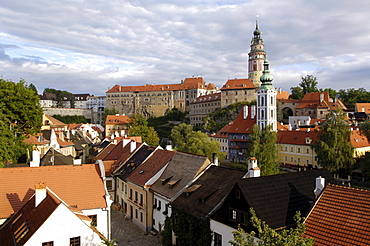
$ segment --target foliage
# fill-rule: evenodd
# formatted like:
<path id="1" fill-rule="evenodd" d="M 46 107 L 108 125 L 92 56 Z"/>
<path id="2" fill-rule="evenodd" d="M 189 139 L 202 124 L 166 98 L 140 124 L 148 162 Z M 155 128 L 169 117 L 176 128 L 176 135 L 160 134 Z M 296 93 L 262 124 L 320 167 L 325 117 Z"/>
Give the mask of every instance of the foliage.
<path id="1" fill-rule="evenodd" d="M 26 161 L 27 151 L 30 147 L 26 144 L 23 141 L 27 135 L 31 135 L 40 131 L 42 120 L 42 109 L 39 103 L 38 95 L 31 89 L 27 86 L 25 81 L 21 80 L 17 83 L 0 79 L 0 140 L 0 163 L 13 163 L 21 161 Z"/>
<path id="2" fill-rule="evenodd" d="M 105 245 L 110 246 L 114 246 L 119 245 L 116 243 L 116 239 L 110 240 L 108 240 L 101 238 L 102 244 Z"/>
<path id="3" fill-rule="evenodd" d="M 366 103 L 370 102 L 370 92 L 367 92 L 365 88 L 353 89 L 355 88 L 350 88 L 346 90 L 342 89 L 338 91 L 338 95 L 340 99 L 346 106 L 348 108 L 354 109 L 356 103 Z"/>
<path id="4" fill-rule="evenodd" d="M 113 109 L 105 108 L 103 116 L 103 122 L 107 121 L 106 120 L 107 115 L 114 115 L 118 114 L 118 111 L 115 109 Z"/>
<path id="5" fill-rule="evenodd" d="M 329 93 L 329 97 L 333 99 L 337 97 L 338 92 L 335 90 L 331 88 L 326 88 L 324 89 L 319 89 L 319 92 L 327 92 Z"/>
<path id="6" fill-rule="evenodd" d="M 68 115 L 64 116 L 60 115 L 54 115 L 51 117 L 53 117 L 62 122 L 66 124 L 70 124 L 77 123 L 75 124 L 82 123 L 90 123 L 91 121 L 91 119 L 88 119 L 83 116 L 73 115 Z"/>
<path id="7" fill-rule="evenodd" d="M 251 208 L 250 212 L 252 216 L 251 219 L 252 226 L 257 229 L 257 233 L 253 231 L 250 233 L 245 232 L 242 228 L 239 227 L 238 230 L 233 232 L 234 240 L 228 242 L 232 245 L 237 246 L 261 246 L 265 245 L 284 246 L 290 245 L 293 246 L 314 246 L 314 239 L 309 238 L 302 236 L 305 231 L 305 225 L 303 224 L 304 218 L 300 216 L 300 211 L 297 212 L 294 218 L 296 223 L 296 228 L 284 229 L 278 232 L 272 229 L 263 221 L 258 218 L 253 208 Z M 260 239 L 255 240 L 256 236 Z"/>
<path id="8" fill-rule="evenodd" d="M 168 121 L 184 121 L 188 113 L 186 110 L 185 112 L 181 111 L 177 108 L 172 108 L 165 116 Z"/>
<path id="9" fill-rule="evenodd" d="M 173 226 L 172 219 L 170 217 L 166 216 L 164 224 L 164 228 L 161 235 L 162 237 L 161 242 L 162 240 L 162 246 L 172 246 L 172 230 Z"/>
<path id="10" fill-rule="evenodd" d="M 252 131 L 250 135 L 249 150 L 249 157 L 255 157 L 258 161 L 258 166 L 260 167 L 262 176 L 271 175 L 279 173 L 278 169 L 279 165 L 278 154 L 276 142 L 277 138 L 277 132 L 273 131 L 271 125 L 266 126 L 262 131 L 258 125 L 253 125 Z"/>
<path id="11" fill-rule="evenodd" d="M 216 141 L 211 138 L 206 134 L 199 131 L 193 131 L 192 126 L 183 123 L 174 127 L 171 132 L 171 138 L 174 144 L 174 148 L 179 151 L 201 155 L 207 156 L 212 161 L 212 154 L 217 153 L 220 163 L 225 157 L 225 153 L 220 151 L 220 143 Z"/>
<path id="12" fill-rule="evenodd" d="M 149 127 L 146 125 L 138 125 L 140 126 L 135 126 L 131 128 L 130 129 L 130 136 L 141 136 L 143 141 L 144 142 L 151 146 L 156 146 L 158 145 L 160 140 L 157 133 L 153 127 Z"/>
<path id="13" fill-rule="evenodd" d="M 354 149 L 350 142 L 350 138 L 351 132 L 349 128 L 349 124 L 346 120 L 346 115 L 340 110 L 330 112 L 327 116 L 327 119 L 320 125 L 319 140 L 314 143 L 313 148 L 315 151 L 318 158 L 318 162 L 321 166 L 326 168 L 333 172 L 337 171 L 341 168 L 346 167 L 353 165 L 355 161 L 353 157 Z"/>
<path id="14" fill-rule="evenodd" d="M 34 91 L 35 95 L 38 95 L 38 91 L 35 85 L 31 83 L 31 84 L 28 85 L 28 88 L 33 91 Z"/>
<path id="15" fill-rule="evenodd" d="M 303 98 L 306 93 L 317 92 L 319 91 L 317 87 L 318 81 L 317 83 L 317 78 L 312 75 L 308 75 L 304 76 L 301 76 L 301 82 L 300 82 L 298 87 L 291 87 L 291 94 L 290 98 L 293 99 L 297 99 L 299 100 Z"/>
<path id="16" fill-rule="evenodd" d="M 229 105 L 228 106 L 224 108 L 218 109 L 211 113 L 206 117 L 203 120 L 204 123 L 203 130 L 213 133 L 217 132 L 223 127 L 227 124 L 234 120 L 239 113 L 243 106 L 248 105 L 248 106 L 257 104 L 255 100 L 251 102 L 241 102 Z"/>
<path id="17" fill-rule="evenodd" d="M 131 121 L 130 123 L 130 127 L 144 126 L 148 126 L 148 122 L 146 118 L 143 115 L 139 114 L 135 114 L 130 117 Z"/>
<path id="18" fill-rule="evenodd" d="M 366 136 L 369 141 L 370 139 L 370 120 L 368 120 L 364 121 L 364 122 L 360 124 L 360 133 L 365 136 Z"/>
<path id="19" fill-rule="evenodd" d="M 172 207 L 172 214 L 171 219 L 172 229 L 175 233 L 178 238 L 180 245 L 195 245 L 202 246 L 202 245 L 206 246 L 211 245 L 212 239 L 212 234 L 210 228 L 210 223 L 209 219 L 205 219 L 186 213 L 186 212 L 175 207 Z M 172 245 L 166 243 L 165 245 Z"/>

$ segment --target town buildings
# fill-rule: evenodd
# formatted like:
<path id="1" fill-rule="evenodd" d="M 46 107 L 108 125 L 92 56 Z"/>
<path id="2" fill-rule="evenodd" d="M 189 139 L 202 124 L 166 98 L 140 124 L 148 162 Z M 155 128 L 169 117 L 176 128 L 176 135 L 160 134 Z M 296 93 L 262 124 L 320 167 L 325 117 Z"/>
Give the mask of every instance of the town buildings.
<path id="1" fill-rule="evenodd" d="M 203 119 L 205 117 L 216 110 L 217 109 L 221 108 L 221 93 L 213 93 L 215 94 L 211 94 L 197 97 L 197 98 L 190 103 L 190 108 L 189 115 L 190 123 L 193 127 L 196 126 L 200 126 L 204 124 Z"/>

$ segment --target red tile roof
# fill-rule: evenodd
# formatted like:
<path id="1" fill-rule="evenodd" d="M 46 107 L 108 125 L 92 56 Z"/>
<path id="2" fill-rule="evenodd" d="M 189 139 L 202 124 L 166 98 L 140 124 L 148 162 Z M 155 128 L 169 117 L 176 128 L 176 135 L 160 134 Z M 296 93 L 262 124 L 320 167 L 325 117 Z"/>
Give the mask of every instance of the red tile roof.
<path id="1" fill-rule="evenodd" d="M 277 98 L 277 100 L 282 99 L 289 99 L 290 94 L 289 93 L 289 92 L 282 90 L 277 90 L 276 100 Z"/>
<path id="2" fill-rule="evenodd" d="M 305 221 L 306 229 L 305 236 L 310 237 L 315 239 L 315 245 L 369 245 L 370 239 L 370 191 L 339 186 L 329 184 L 324 191 Z"/>
<path id="3" fill-rule="evenodd" d="M 105 93 L 120 92 L 129 92 L 162 91 L 173 91 L 177 90 L 194 89 L 198 88 L 209 89 L 216 89 L 216 86 L 210 83 L 207 85 L 205 81 L 204 81 L 202 77 L 196 77 L 192 78 L 186 78 L 184 82 L 180 84 L 165 84 L 161 85 L 147 84 L 143 86 L 124 86 L 116 85 Z"/>
<path id="4" fill-rule="evenodd" d="M 84 164 L 86 165 L 75 166 L 71 165 L 57 166 L 25 167 L 13 168 L 0 168 L 0 179 L 2 183 L 0 191 L 0 218 L 7 218 L 13 213 L 19 210 L 28 200 L 34 193 L 34 183 L 44 182 L 62 199 L 71 206 L 76 206 L 80 209 L 89 209 L 107 207 L 106 202 L 104 198 L 105 190 L 100 174 L 99 167 L 94 164 Z"/>
<path id="5" fill-rule="evenodd" d="M 170 161 L 176 152 L 174 151 L 170 151 L 161 149 L 157 149 L 150 158 L 143 163 L 130 174 L 131 175 L 127 177 L 127 180 L 141 186 L 144 186 L 147 181 L 151 178 L 162 168 Z"/>
<path id="6" fill-rule="evenodd" d="M 68 125 L 64 123 L 49 115 L 45 115 L 45 119 L 46 118 L 48 119 L 51 126 L 56 125 L 60 126 L 64 126 Z"/>
<path id="7" fill-rule="evenodd" d="M 242 108 L 242 109 L 236 118 L 231 126 L 230 125 L 229 133 L 251 133 L 251 132 L 253 125 L 255 125 L 257 121 L 257 106 L 256 109 L 256 113 L 254 119 L 251 118 L 251 107 L 248 107 L 248 114 L 246 118 L 244 120 L 244 112 L 246 108 L 246 106 Z"/>
<path id="8" fill-rule="evenodd" d="M 345 106 L 339 99 L 334 102 L 329 101 L 331 100 L 328 92 L 313 92 L 311 93 L 307 93 L 302 99 L 298 106 L 296 107 L 297 109 L 302 108 L 327 108 L 331 110 L 334 110 L 339 108 L 343 109 L 347 109 Z M 322 102 L 320 99 L 321 95 L 323 95 Z"/>
<path id="9" fill-rule="evenodd" d="M 351 144 L 354 148 L 358 148 L 369 147 L 370 145 L 369 141 L 366 136 L 362 135 L 361 134 L 359 130 L 353 130 L 350 138 Z"/>
<path id="10" fill-rule="evenodd" d="M 128 117 L 124 115 L 107 115 L 107 117 L 105 123 L 111 125 L 111 124 L 116 125 L 129 124 L 131 121 L 132 120 Z"/>
<path id="11" fill-rule="evenodd" d="M 358 112 L 365 112 L 366 114 L 370 114 L 370 103 L 356 103 L 355 108 L 357 113 Z"/>
<path id="12" fill-rule="evenodd" d="M 223 86 L 220 90 L 227 90 L 244 89 L 256 89 L 256 88 L 253 84 L 249 79 L 229 79 Z"/>
<path id="13" fill-rule="evenodd" d="M 193 103 L 191 104 L 196 103 L 209 102 L 221 100 L 221 93 L 213 93 L 215 94 L 211 94 L 200 96 L 190 103 Z"/>
<path id="14" fill-rule="evenodd" d="M 312 144 L 318 140 L 319 133 L 318 132 L 311 129 L 310 130 L 309 132 L 305 131 L 294 131 L 296 130 L 288 131 L 278 131 L 277 143 L 282 144 L 289 144 L 304 145 L 308 145 Z M 309 144 L 305 143 L 307 138 L 311 140 L 310 141 Z"/>
<path id="15" fill-rule="evenodd" d="M 43 137 L 41 142 L 39 142 L 39 139 L 35 136 L 30 136 L 26 139 L 22 141 L 24 142 L 32 145 L 45 145 L 50 143 L 51 142 L 45 139 Z"/>
<path id="16" fill-rule="evenodd" d="M 228 136 L 230 129 L 233 124 L 233 122 L 229 122 L 231 123 L 227 124 L 219 130 L 216 134 L 212 134 L 211 137 L 218 138 L 228 138 Z"/>

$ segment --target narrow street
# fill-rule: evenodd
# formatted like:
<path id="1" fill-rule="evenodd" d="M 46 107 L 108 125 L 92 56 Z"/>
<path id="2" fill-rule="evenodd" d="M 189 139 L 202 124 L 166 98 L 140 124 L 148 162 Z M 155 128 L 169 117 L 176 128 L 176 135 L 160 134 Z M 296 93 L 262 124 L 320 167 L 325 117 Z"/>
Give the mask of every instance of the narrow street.
<path id="1" fill-rule="evenodd" d="M 112 208 L 112 212 L 111 216 L 112 220 L 112 239 L 116 239 L 117 244 L 120 246 L 161 246 L 161 240 L 159 235 L 155 236 L 150 233 L 146 233 L 142 230 L 130 220 L 124 218 L 124 214 L 122 211 L 118 211 Z"/>

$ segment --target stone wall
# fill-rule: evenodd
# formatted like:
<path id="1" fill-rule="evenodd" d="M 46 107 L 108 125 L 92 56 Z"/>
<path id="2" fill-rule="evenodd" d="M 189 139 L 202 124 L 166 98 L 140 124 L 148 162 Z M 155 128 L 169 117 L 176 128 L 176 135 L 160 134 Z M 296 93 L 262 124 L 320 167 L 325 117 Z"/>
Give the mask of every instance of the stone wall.
<path id="1" fill-rule="evenodd" d="M 43 108 L 45 114 L 50 115 L 60 115 L 64 116 L 71 115 L 83 116 L 88 119 L 91 119 L 93 124 L 93 117 L 92 110 L 90 109 L 72 108 L 55 108 L 52 107 L 48 108 Z"/>

